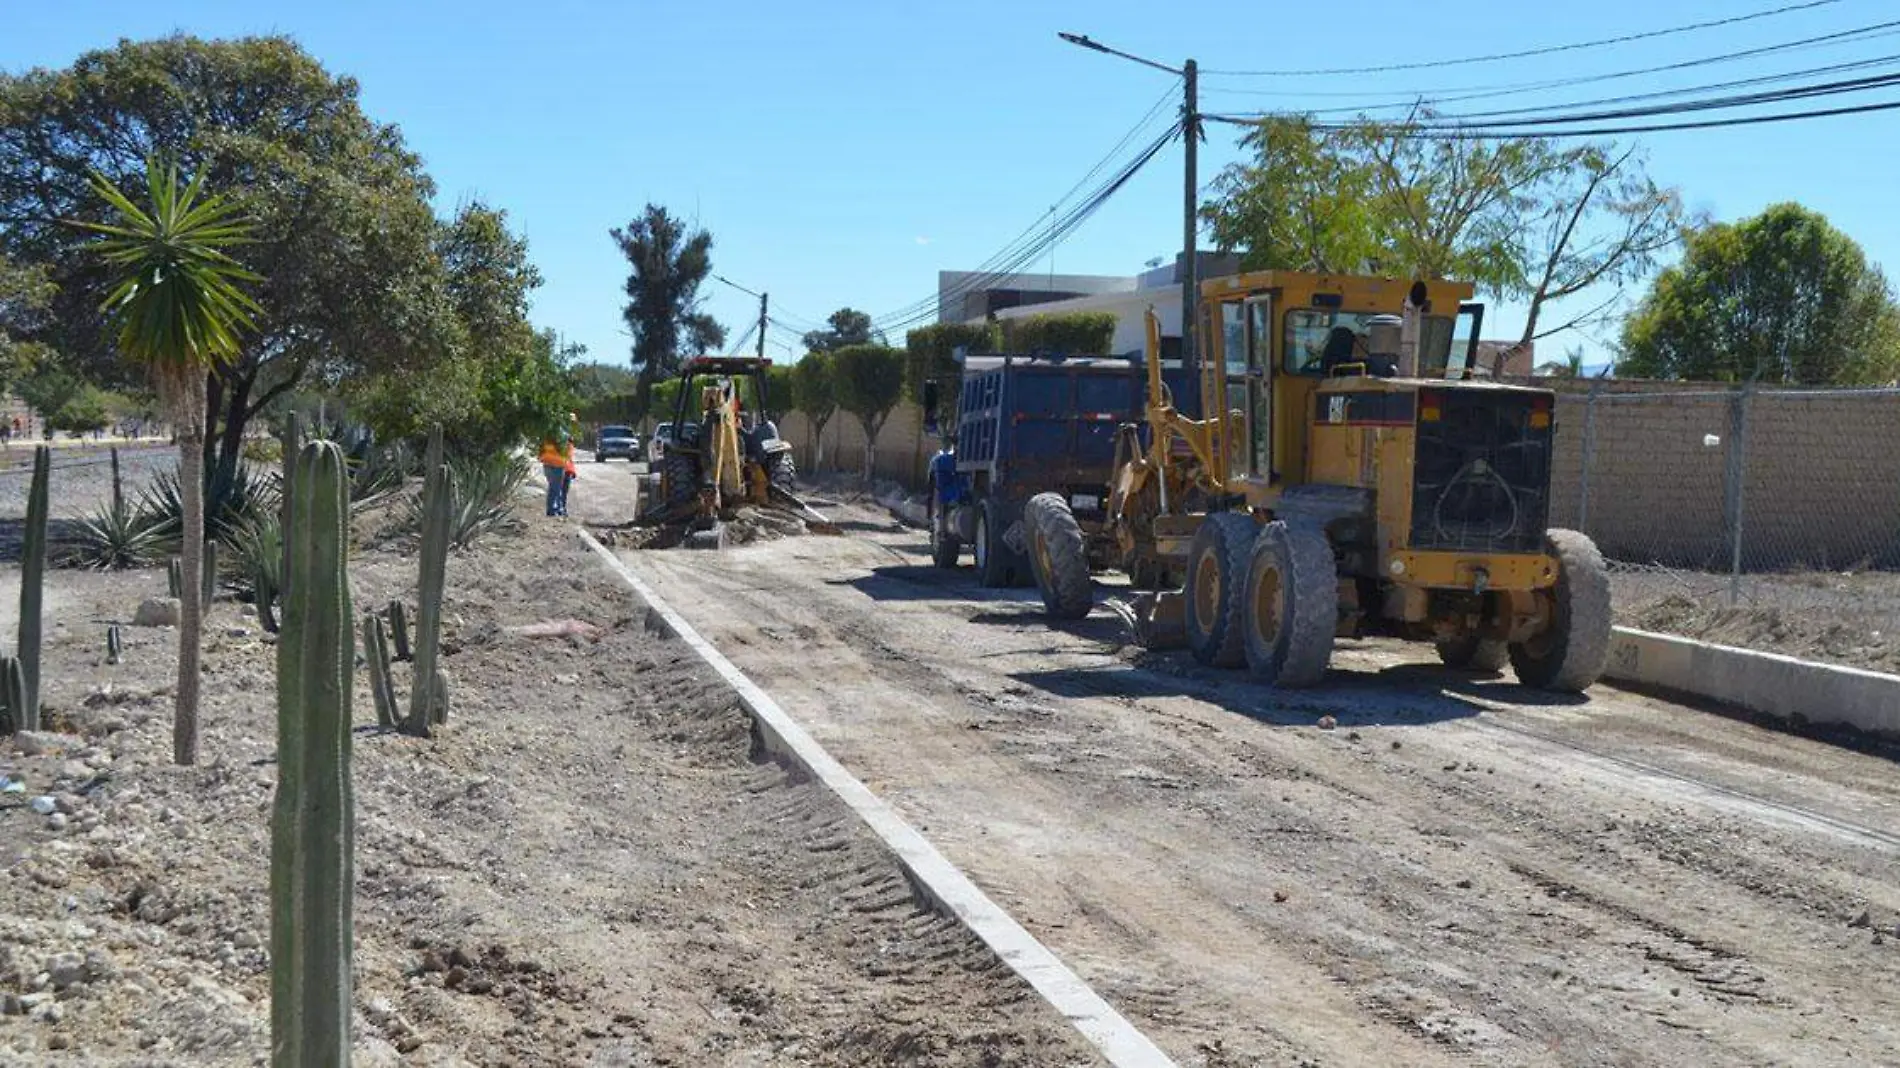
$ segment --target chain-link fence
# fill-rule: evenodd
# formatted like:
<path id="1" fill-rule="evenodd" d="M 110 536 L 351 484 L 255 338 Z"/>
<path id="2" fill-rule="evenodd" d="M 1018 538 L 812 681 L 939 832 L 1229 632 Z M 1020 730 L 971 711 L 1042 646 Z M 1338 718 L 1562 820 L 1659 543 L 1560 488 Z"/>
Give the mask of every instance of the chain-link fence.
<path id="1" fill-rule="evenodd" d="M 1598 382 L 1590 391 L 1561 397 L 1551 523 L 1586 531 L 1613 564 L 1619 615 L 1625 623 L 1884 670 L 1900 669 L 1900 389 L 1835 390 L 1681 389 L 1665 392 L 1624 392 L 1629 386 Z"/>

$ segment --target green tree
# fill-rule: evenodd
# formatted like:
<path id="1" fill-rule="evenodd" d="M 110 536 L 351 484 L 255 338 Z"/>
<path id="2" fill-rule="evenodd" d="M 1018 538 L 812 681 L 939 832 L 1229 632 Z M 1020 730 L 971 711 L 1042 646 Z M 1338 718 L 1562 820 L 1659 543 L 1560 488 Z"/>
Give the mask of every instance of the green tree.
<path id="1" fill-rule="evenodd" d="M 150 368 L 179 440 L 183 513 L 181 535 L 182 587 L 173 753 L 178 764 L 193 764 L 197 758 L 201 625 L 200 585 L 203 564 L 204 506 L 200 480 L 192 475 L 203 467 L 206 383 L 210 369 L 241 352 L 240 332 L 253 328 L 258 306 L 239 286 L 260 279 L 233 260 L 227 250 L 249 241 L 250 223 L 237 215 L 235 207 L 214 195 L 201 198 L 202 177 L 181 189 L 176 168 L 151 163 L 146 170 L 150 210 L 140 208 L 104 178 L 94 177 L 95 190 L 113 209 L 114 221 L 89 226 L 105 236 L 93 247 L 114 274 L 103 309 L 116 329 L 118 351 Z"/>
<path id="2" fill-rule="evenodd" d="M 629 264 L 629 275 L 623 289 L 629 299 L 622 312 L 633 339 L 632 363 L 637 373 L 636 410 L 645 413 L 654 383 L 677 375 L 683 356 L 682 345 L 694 355 L 722 349 L 727 332 L 703 309 L 700 287 L 711 274 L 712 235 L 703 229 L 693 229 L 659 205 L 648 204 L 641 216 L 631 221 L 625 229 L 615 228 L 609 233 Z"/>
<path id="3" fill-rule="evenodd" d="M 575 394 L 582 404 L 633 394 L 637 380 L 633 372 L 623 367 L 597 362 L 578 363 L 570 361 L 568 373 Z M 578 354 L 572 354 L 569 358 L 585 352 L 584 346 Z"/>
<path id="4" fill-rule="evenodd" d="M 59 289 L 43 322 L 24 337 L 45 344 L 76 373 L 100 386 L 138 386 L 99 308 L 111 277 L 104 263 L 78 253 L 79 234 L 64 221 L 101 221 L 108 213 L 88 184 L 94 171 L 122 188 L 143 184 L 147 155 L 165 155 L 227 196 L 255 224 L 245 263 L 264 277 L 254 294 L 266 310 L 229 356 L 212 367 L 207 386 L 209 482 L 214 502 L 231 486 L 246 425 L 274 399 L 308 382 L 327 387 L 379 373 L 407 374 L 412 382 L 430 381 L 449 329 L 440 287 L 441 263 L 432 250 L 438 224 L 428 203 L 435 189 L 395 127 L 374 122 L 361 111 L 354 79 L 334 77 L 287 36 L 210 41 L 179 35 L 85 53 L 68 68 L 0 75 L 0 252 L 18 263 L 43 266 Z"/>
<path id="5" fill-rule="evenodd" d="M 1548 306 L 1598 285 L 1623 285 L 1652 271 L 1658 256 L 1678 241 L 1683 220 L 1679 197 L 1648 179 L 1635 152 L 1595 143 L 1563 148 L 1542 138 L 1494 141 L 1429 137 L 1430 111 L 1421 111 L 1404 122 L 1321 127 L 1300 116 L 1266 119 L 1242 140 L 1253 157 L 1230 166 L 1216 179 L 1216 196 L 1201 211 L 1221 249 L 1245 249 L 1244 266 L 1468 280 L 1490 293 L 1520 298 L 1529 306 L 1522 340 L 1528 342 L 1578 325 L 1604 312 L 1602 306 L 1551 330 L 1541 323 Z"/>
<path id="6" fill-rule="evenodd" d="M 848 345 L 870 344 L 875 340 L 882 344 L 881 335 L 874 331 L 871 317 L 867 313 L 846 307 L 833 312 L 827 319 L 828 329 L 808 332 L 803 336 L 803 343 L 809 352 L 829 352 Z"/>
<path id="7" fill-rule="evenodd" d="M 1792 203 L 1781 203 L 1739 223 L 1710 225 L 1690 234 L 1681 263 L 1663 271 L 1623 328 L 1619 376 L 1815 385 L 1885 384 L 1900 378 L 1900 310 L 1882 270 L 1868 261 L 1861 247 L 1819 213 Z"/>
<path id="8" fill-rule="evenodd" d="M 39 365 L 46 353 L 44 346 L 23 340 L 19 335 L 32 334 L 43 327 L 43 317 L 56 289 L 43 266 L 18 266 L 0 254 L 0 393 L 10 391 L 21 378 Z"/>
<path id="9" fill-rule="evenodd" d="M 838 407 L 857 416 L 866 437 L 864 477 L 868 480 L 873 476 L 876 440 L 891 412 L 903 397 L 905 356 L 902 350 L 878 345 L 852 345 L 838 349 L 829 354 L 833 387 Z"/>
<path id="10" fill-rule="evenodd" d="M 836 412 L 838 407 L 830 355 L 822 352 L 810 352 L 789 368 L 793 408 L 804 413 L 811 428 L 811 451 L 806 465 L 815 471 L 818 467 L 820 443 L 824 429 Z"/>
<path id="11" fill-rule="evenodd" d="M 792 377 L 792 367 L 775 364 L 766 368 L 764 410 L 776 419 L 794 408 Z"/>

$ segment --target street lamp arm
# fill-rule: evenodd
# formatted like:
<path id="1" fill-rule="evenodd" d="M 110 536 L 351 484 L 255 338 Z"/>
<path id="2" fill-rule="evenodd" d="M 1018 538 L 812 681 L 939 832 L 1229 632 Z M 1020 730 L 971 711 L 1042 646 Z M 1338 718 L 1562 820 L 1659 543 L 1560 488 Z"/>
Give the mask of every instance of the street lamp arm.
<path id="1" fill-rule="evenodd" d="M 1177 76 L 1183 75 L 1185 71 L 1155 61 L 1121 51 L 1102 44 L 1085 35 L 1058 31 L 1058 37 L 1064 41 L 1093 51 L 1115 56 Z"/>

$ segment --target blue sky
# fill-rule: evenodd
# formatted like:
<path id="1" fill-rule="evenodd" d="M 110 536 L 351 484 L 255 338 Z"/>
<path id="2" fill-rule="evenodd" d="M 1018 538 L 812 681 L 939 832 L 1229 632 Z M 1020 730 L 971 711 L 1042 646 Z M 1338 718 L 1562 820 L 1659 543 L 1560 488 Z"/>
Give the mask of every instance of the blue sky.
<path id="1" fill-rule="evenodd" d="M 359 78 L 367 111 L 401 127 L 439 184 L 442 211 L 476 196 L 507 210 L 548 282 L 535 296 L 535 320 L 589 346 L 591 358 L 625 362 L 619 315 L 624 267 L 606 233 L 653 201 L 698 220 L 715 234 L 715 270 L 746 287 L 769 290 L 786 320 L 820 319 L 843 304 L 881 315 L 934 293 L 937 270 L 974 267 L 1044 213 L 1169 88 L 1168 76 L 1057 41 L 1065 29 L 1173 64 L 1192 55 L 1208 70 L 1371 65 L 1516 50 L 1696 22 L 1778 6 L 1776 0 L 1613 1 L 1545 6 L 1530 20 L 1520 2 L 1472 0 L 1421 22 L 1416 2 L 1304 7 L 1289 21 L 1261 8 L 1209 7 L 1203 15 L 1151 3 L 730 3 L 418 2 L 191 0 L 162 4 L 73 0 L 0 0 L 0 67 L 63 66 L 87 49 L 178 30 L 206 36 L 290 33 L 334 72 Z M 1900 218 L 1891 200 L 1900 111 L 1793 124 L 1647 136 L 1651 174 L 1718 219 L 1739 219 L 1777 200 L 1796 199 L 1824 212 L 1880 261 L 1900 270 Z M 1374 75 L 1271 79 L 1207 76 L 1205 109 L 1304 108 L 1362 102 L 1333 95 L 1512 84 L 1597 74 L 1748 49 L 1900 17 L 1888 0 L 1840 0 L 1823 7 L 1717 29 L 1527 60 Z M 1181 155 L 1173 146 L 1036 270 L 1128 274 L 1180 247 Z M 1587 100 L 1900 53 L 1900 36 L 1465 105 L 1494 107 Z M 714 285 L 710 308 L 737 335 L 757 307 L 751 297 Z M 1212 126 L 1202 156 L 1203 181 L 1236 156 L 1231 129 Z M 1487 336 L 1514 336 L 1523 312 L 1494 299 Z M 1581 341 L 1600 359 L 1599 341 L 1574 337 L 1548 341 L 1540 356 Z"/>

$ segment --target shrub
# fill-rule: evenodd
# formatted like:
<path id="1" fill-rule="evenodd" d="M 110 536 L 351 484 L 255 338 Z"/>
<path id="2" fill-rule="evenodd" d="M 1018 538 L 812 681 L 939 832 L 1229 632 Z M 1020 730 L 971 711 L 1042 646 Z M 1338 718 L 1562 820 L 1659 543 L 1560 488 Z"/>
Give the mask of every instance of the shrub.
<path id="1" fill-rule="evenodd" d="M 448 461 L 451 475 L 450 500 L 450 545 L 456 549 L 465 549 L 489 534 L 512 531 L 520 527 L 514 511 L 530 467 L 524 459 L 512 453 L 496 453 L 478 457 L 453 457 Z M 404 529 L 419 535 L 422 529 L 423 505 L 421 495 L 416 495 L 408 500 Z"/>
<path id="2" fill-rule="evenodd" d="M 1117 323 L 1116 316 L 1108 312 L 1075 312 L 1060 314 L 1040 314 L 1001 321 L 1004 347 L 1013 352 L 1061 354 L 1068 356 L 1096 356 L 1108 354 Z"/>
<path id="3" fill-rule="evenodd" d="M 973 324 L 946 323 L 927 326 L 909 331 L 906 336 L 906 393 L 913 402 L 922 403 L 924 381 L 934 378 L 944 385 L 943 393 L 946 400 L 954 398 L 960 384 L 961 368 L 954 358 L 954 350 L 961 346 L 973 353 L 993 352 L 1000 347 L 1000 336 L 996 325 L 991 323 Z"/>

